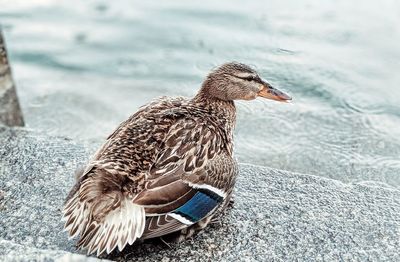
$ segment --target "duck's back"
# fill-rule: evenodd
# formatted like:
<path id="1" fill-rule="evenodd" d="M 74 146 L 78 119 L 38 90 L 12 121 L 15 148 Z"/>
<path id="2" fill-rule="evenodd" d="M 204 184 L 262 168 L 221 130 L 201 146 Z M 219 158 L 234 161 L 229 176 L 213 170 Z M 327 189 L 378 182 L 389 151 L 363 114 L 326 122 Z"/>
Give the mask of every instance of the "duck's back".
<path id="1" fill-rule="evenodd" d="M 139 176 L 144 172 L 147 172 L 154 161 L 161 148 L 167 134 L 175 122 L 190 116 L 187 108 L 188 100 L 182 97 L 172 98 L 166 97 L 162 97 L 140 108 L 137 112 L 124 122 L 108 137 L 106 143 L 98 150 L 92 160 L 97 166 L 101 166 L 111 172 L 132 177 Z"/>

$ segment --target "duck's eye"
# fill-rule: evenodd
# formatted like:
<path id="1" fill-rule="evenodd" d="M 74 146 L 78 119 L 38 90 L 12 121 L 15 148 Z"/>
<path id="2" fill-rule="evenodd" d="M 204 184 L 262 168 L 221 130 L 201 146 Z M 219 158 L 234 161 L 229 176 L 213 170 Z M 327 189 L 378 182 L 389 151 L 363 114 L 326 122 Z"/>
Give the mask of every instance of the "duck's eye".
<path id="1" fill-rule="evenodd" d="M 257 81 L 258 77 L 256 76 L 251 76 L 253 75 L 245 77 L 242 79 L 249 81 Z"/>

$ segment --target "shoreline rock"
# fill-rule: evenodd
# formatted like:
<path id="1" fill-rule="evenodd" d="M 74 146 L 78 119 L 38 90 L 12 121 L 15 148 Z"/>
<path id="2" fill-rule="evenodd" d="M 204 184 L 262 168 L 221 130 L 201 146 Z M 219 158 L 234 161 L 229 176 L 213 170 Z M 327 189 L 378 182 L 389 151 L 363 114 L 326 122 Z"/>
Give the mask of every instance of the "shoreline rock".
<path id="1" fill-rule="evenodd" d="M 21 109 L 19 104 L 14 82 L 12 78 L 11 68 L 9 64 L 4 38 L 0 27 L 0 123 L 4 124 L 8 126 L 24 126 L 24 123 Z"/>
<path id="2" fill-rule="evenodd" d="M 245 164 L 241 164 L 239 177 L 236 187 L 234 205 L 221 220 L 190 240 L 179 244 L 172 244 L 170 248 L 153 241 L 135 245 L 126 249 L 122 254 L 115 252 L 106 259 L 121 261 L 229 261 L 237 260 L 244 261 L 291 260 L 307 261 L 314 260 L 345 260 L 400 261 L 400 190 L 374 183 L 345 184 L 335 180 Z M 68 239 L 66 233 L 62 232 L 61 207 L 64 199 L 74 180 L 74 169 L 84 163 L 97 146 L 85 145 L 60 137 L 49 137 L 44 134 L 20 128 L 0 127 L 0 188 L 4 197 L 0 200 L 0 261 L 22 261 L 35 260 L 66 261 L 72 257 L 84 262 L 95 259 L 77 255 L 83 253 L 75 249 L 75 241 Z"/>

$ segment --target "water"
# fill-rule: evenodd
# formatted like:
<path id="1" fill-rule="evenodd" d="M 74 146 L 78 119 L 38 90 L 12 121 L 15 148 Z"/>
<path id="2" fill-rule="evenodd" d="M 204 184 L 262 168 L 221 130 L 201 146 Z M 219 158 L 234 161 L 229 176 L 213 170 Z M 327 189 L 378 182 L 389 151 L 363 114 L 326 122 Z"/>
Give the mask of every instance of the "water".
<path id="1" fill-rule="evenodd" d="M 277 87 L 290 93 L 295 98 L 291 105 L 262 100 L 238 103 L 238 120 L 236 134 L 236 154 L 240 161 L 337 179 L 345 182 L 376 181 L 396 187 L 400 187 L 400 1 L 390 1 L 262 1 L 173 1 L 62 1 L 56 0 L 8 1 L 0 0 L 0 20 L 4 29 L 24 114 L 28 127 L 54 135 L 66 136 L 81 141 L 98 143 L 141 105 L 158 96 L 192 96 L 209 70 L 220 63 L 234 60 L 254 65 L 263 77 Z"/>

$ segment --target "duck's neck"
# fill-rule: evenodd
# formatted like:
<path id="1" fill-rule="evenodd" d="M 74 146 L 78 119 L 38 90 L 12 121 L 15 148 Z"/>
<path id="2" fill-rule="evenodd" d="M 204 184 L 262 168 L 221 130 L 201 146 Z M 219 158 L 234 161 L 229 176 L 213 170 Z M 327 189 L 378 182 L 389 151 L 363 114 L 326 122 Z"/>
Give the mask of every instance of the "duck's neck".
<path id="1" fill-rule="evenodd" d="M 231 100 L 224 100 L 211 96 L 206 92 L 205 93 L 203 87 L 198 93 L 192 100 L 195 103 L 210 111 L 210 113 L 217 115 L 232 121 L 234 124 L 236 117 L 236 108 L 234 102 Z"/>
<path id="2" fill-rule="evenodd" d="M 194 102 L 207 104 L 214 105 L 219 105 L 230 108 L 235 109 L 235 106 L 233 101 L 231 100 L 224 100 L 214 97 L 203 91 L 203 89 L 201 89 L 193 99 Z"/>
<path id="3" fill-rule="evenodd" d="M 206 93 L 201 89 L 197 95 L 191 101 L 196 104 L 196 106 L 202 109 L 207 111 L 214 120 L 221 131 L 221 132 L 225 133 L 227 141 L 225 141 L 231 148 L 233 145 L 233 132 L 235 127 L 236 119 L 236 108 L 234 102 L 230 100 L 231 101 L 222 100 L 211 96 Z"/>

